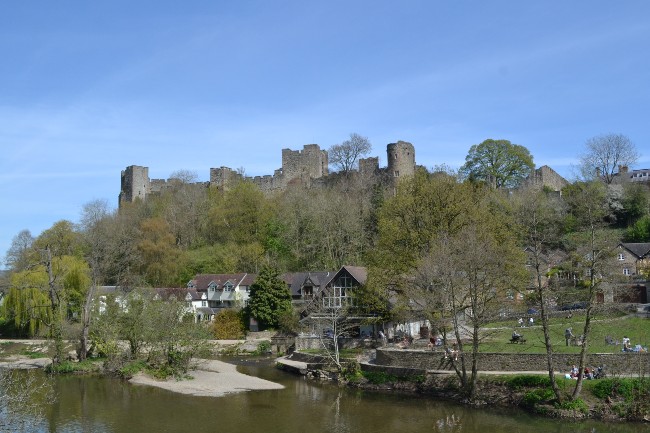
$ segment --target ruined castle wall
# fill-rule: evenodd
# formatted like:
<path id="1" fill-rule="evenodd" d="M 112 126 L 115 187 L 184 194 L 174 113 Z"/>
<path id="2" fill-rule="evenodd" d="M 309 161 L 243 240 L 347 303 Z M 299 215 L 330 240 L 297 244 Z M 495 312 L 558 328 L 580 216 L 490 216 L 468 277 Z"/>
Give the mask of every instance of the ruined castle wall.
<path id="1" fill-rule="evenodd" d="M 236 171 L 230 168 L 221 166 L 223 167 L 217 168 L 210 168 L 210 185 L 222 188 L 224 188 L 230 183 L 243 179 L 242 175 Z"/>
<path id="2" fill-rule="evenodd" d="M 138 199 L 144 200 L 151 191 L 151 186 L 148 174 L 148 167 L 131 165 L 121 172 L 121 189 L 119 197 L 119 203 L 128 202 L 132 202 Z"/>
<path id="3" fill-rule="evenodd" d="M 388 144 L 387 149 L 388 172 L 393 178 L 397 178 L 405 176 L 412 176 L 415 172 L 415 151 L 414 146 L 410 143 L 402 141 Z"/>
<path id="4" fill-rule="evenodd" d="M 570 183 L 549 166 L 544 165 L 533 172 L 527 181 L 527 185 L 531 187 L 540 189 L 545 187 L 555 191 L 560 191 Z"/>
<path id="5" fill-rule="evenodd" d="M 269 193 L 284 190 L 289 187 L 298 186 L 306 188 L 325 188 L 328 184 L 328 154 L 316 144 L 304 145 L 302 150 L 294 151 L 290 149 L 282 149 L 282 168 L 275 170 L 273 175 L 245 177 L 240 173 L 228 167 L 210 168 L 210 179 L 208 183 L 200 183 L 202 187 L 215 186 L 224 189 L 235 182 L 243 180 L 251 181 L 264 192 Z M 406 142 L 401 141 L 387 145 L 389 168 L 379 168 L 379 157 L 373 157 L 359 160 L 359 181 L 373 185 L 378 182 L 392 185 L 394 177 L 413 175 L 415 170 L 415 153 L 413 145 Z M 121 188 L 119 203 L 131 202 L 138 198 L 145 199 L 148 194 L 158 194 L 166 190 L 174 188 L 176 184 L 174 180 L 148 179 L 148 167 L 130 166 L 122 171 Z"/>
<path id="6" fill-rule="evenodd" d="M 359 162 L 359 172 L 363 177 L 377 173 L 379 170 L 379 157 L 368 157 L 370 158 L 360 159 Z"/>
<path id="7" fill-rule="evenodd" d="M 304 146 L 302 151 L 294 151 L 290 149 L 282 149 L 282 171 L 287 184 L 295 179 L 316 178 L 327 176 L 328 172 L 328 161 L 327 152 L 323 150 L 316 144 L 310 144 Z"/>

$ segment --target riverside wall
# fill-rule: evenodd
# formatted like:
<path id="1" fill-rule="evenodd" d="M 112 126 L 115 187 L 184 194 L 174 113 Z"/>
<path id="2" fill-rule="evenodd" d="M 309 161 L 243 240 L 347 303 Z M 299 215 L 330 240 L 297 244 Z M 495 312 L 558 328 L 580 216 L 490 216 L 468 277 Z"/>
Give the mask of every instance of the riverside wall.
<path id="1" fill-rule="evenodd" d="M 377 349 L 374 364 L 391 367 L 396 367 L 423 370 L 445 370 L 451 368 L 451 361 L 444 356 L 444 352 L 440 351 L 383 348 Z M 546 371 L 546 354 L 518 353 L 478 353 L 479 369 L 483 371 Z M 646 376 L 650 375 L 650 353 L 606 353 L 590 354 L 588 360 L 588 366 L 604 366 L 608 375 L 635 375 Z M 554 364 L 557 372 L 569 372 L 572 365 L 579 365 L 579 354 L 554 354 Z"/>

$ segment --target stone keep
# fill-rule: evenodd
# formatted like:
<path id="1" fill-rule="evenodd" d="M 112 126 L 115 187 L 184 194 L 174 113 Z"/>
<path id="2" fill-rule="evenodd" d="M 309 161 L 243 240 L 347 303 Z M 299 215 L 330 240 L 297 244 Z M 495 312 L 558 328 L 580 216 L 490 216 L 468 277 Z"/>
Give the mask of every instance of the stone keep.
<path id="1" fill-rule="evenodd" d="M 389 175 L 394 179 L 405 176 L 412 176 L 415 172 L 415 151 L 414 146 L 410 143 L 402 141 L 397 141 L 399 142 L 387 144 L 387 157 L 388 165 L 387 170 Z"/>

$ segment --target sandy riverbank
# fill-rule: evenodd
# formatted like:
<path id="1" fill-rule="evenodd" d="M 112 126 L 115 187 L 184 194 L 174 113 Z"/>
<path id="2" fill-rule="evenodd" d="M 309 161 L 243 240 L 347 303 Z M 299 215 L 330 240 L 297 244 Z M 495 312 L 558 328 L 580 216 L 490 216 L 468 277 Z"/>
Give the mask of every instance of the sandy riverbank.
<path id="1" fill-rule="evenodd" d="M 257 390 L 268 390 L 283 389 L 283 385 L 243 374 L 236 371 L 236 366 L 216 360 L 200 360 L 196 369 L 189 372 L 193 379 L 179 381 L 172 379 L 160 381 L 140 373 L 129 380 L 132 384 L 154 386 L 174 392 L 197 396 L 206 396 L 219 397 L 227 394 Z"/>

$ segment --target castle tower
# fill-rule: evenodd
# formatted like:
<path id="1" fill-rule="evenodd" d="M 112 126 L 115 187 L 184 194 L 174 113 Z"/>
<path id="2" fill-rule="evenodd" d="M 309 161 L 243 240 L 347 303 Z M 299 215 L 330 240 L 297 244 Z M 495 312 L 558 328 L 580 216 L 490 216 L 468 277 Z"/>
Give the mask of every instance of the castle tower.
<path id="1" fill-rule="evenodd" d="M 387 158 L 388 164 L 387 169 L 389 176 L 396 180 L 401 177 L 414 175 L 415 171 L 415 151 L 414 146 L 410 143 L 402 141 L 398 141 L 397 143 L 391 143 L 387 145 Z"/>
<path id="2" fill-rule="evenodd" d="M 302 151 L 295 151 L 288 149 L 282 149 L 282 171 L 284 180 L 287 184 L 297 179 L 308 183 L 310 179 L 318 179 L 328 175 L 328 156 L 327 151 L 323 150 L 316 144 L 309 144 L 304 146 Z"/>
<path id="3" fill-rule="evenodd" d="M 145 200 L 147 195 L 151 192 L 151 185 L 148 173 L 148 167 L 131 165 L 121 172 L 121 190 L 119 196 L 119 204 L 133 202 L 137 199 Z"/>

